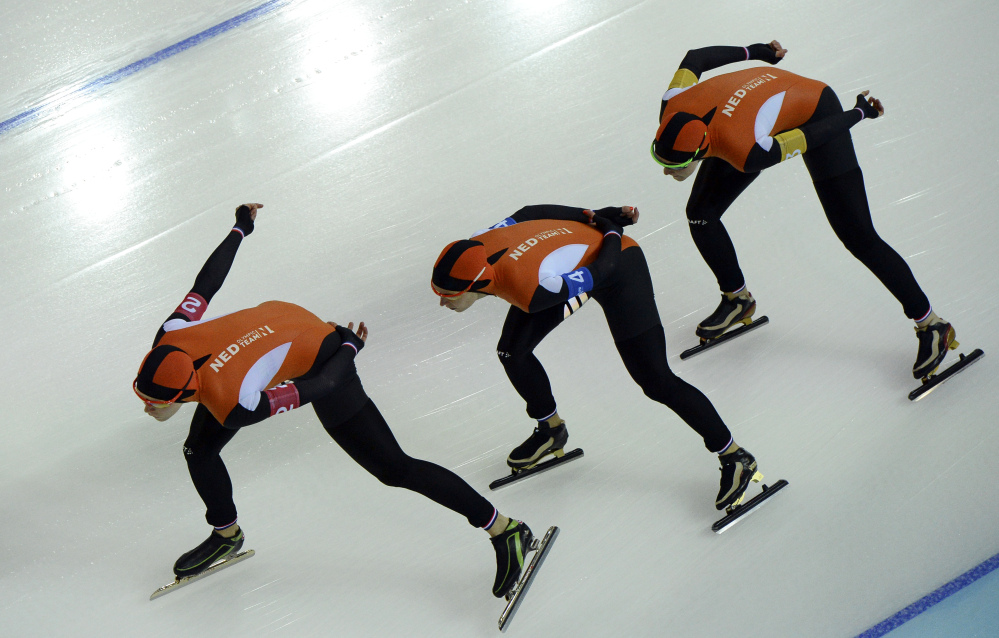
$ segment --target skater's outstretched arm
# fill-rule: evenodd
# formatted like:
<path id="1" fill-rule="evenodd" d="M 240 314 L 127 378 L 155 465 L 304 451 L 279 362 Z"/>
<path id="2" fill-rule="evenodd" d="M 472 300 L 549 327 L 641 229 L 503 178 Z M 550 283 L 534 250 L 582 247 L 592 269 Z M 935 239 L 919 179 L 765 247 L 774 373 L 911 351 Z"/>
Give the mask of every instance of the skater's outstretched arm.
<path id="1" fill-rule="evenodd" d="M 166 320 L 180 319 L 186 321 L 195 321 L 201 318 L 214 295 L 219 291 L 232 265 L 239 247 L 243 238 L 253 232 L 255 219 L 258 209 L 263 207 L 263 204 L 252 203 L 239 206 L 235 212 L 236 222 L 227 236 L 212 253 L 196 277 L 194 284 L 184 301 Z M 154 340 L 154 347 L 165 333 L 162 325 Z"/>
<path id="2" fill-rule="evenodd" d="M 854 108 L 776 135 L 772 138 L 768 136 L 757 141 L 747 157 L 744 172 L 756 172 L 802 154 L 808 150 L 816 148 L 843 134 L 856 124 L 865 119 L 874 119 L 884 114 L 884 109 L 880 100 L 869 96 L 869 91 L 865 90 L 857 96 L 857 101 Z"/>
<path id="3" fill-rule="evenodd" d="M 356 374 L 354 358 L 363 347 L 368 333 L 367 327 L 361 322 L 355 334 L 352 321 L 347 327 L 331 323 L 337 331 L 328 335 L 327 340 L 339 340 L 334 354 L 319 367 L 315 374 L 287 382 L 266 390 L 248 391 L 225 419 L 223 426 L 230 429 L 236 429 L 257 423 L 277 414 L 306 405 L 319 398 L 327 396 L 353 378 Z"/>
<path id="4" fill-rule="evenodd" d="M 238 249 L 243 238 L 253 232 L 257 211 L 263 204 L 243 204 L 237 208 L 235 215 L 236 223 L 224 241 L 219 245 L 208 259 L 197 276 L 191 291 L 201 295 L 208 303 L 220 289 L 231 267 Z"/>
<path id="5" fill-rule="evenodd" d="M 746 47 L 736 46 L 714 46 L 688 50 L 663 97 L 659 117 L 660 121 L 668 100 L 681 91 L 696 84 L 703 73 L 725 65 L 750 60 L 764 61 L 772 65 L 777 64 L 786 55 L 787 50 L 782 48 L 778 41 L 774 40 L 768 44 L 758 43 Z"/>
<path id="6" fill-rule="evenodd" d="M 636 223 L 638 216 L 637 208 L 628 206 L 620 207 L 607 207 L 595 210 L 559 205 L 532 205 L 524 207 L 515 213 L 508 219 L 515 223 L 544 219 L 573 221 L 590 224 L 594 214 L 598 216 L 610 219 L 618 225 L 623 227 Z"/>
<path id="7" fill-rule="evenodd" d="M 600 252 L 595 260 L 587 266 L 579 268 L 571 272 L 552 276 L 544 279 L 536 289 L 528 308 L 529 312 L 534 313 L 565 302 L 572 298 L 604 286 L 610 279 L 616 267 L 621 250 L 621 227 L 612 220 L 589 211 L 591 223 L 604 234 Z"/>
<path id="8" fill-rule="evenodd" d="M 509 219 L 516 223 L 545 219 L 556 220 L 573 221 L 583 223 L 589 223 L 589 217 L 584 213 L 587 209 L 576 207 L 558 205 L 547 204 L 543 205 L 530 205 L 522 208 L 512 215 Z"/>
<path id="9" fill-rule="evenodd" d="M 751 60 L 757 60 L 766 62 L 772 65 L 777 64 L 786 54 L 787 50 L 782 48 L 778 41 L 773 40 L 769 44 L 759 43 L 746 46 L 713 46 L 689 50 L 681 62 L 679 70 L 686 70 L 698 80 L 703 73 L 720 67 L 729 64 Z"/>

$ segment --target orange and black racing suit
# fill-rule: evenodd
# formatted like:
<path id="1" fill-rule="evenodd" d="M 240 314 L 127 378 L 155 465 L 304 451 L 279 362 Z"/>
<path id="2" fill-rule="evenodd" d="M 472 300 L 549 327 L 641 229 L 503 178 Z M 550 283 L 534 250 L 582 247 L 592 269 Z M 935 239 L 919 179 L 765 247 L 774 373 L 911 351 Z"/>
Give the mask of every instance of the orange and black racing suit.
<path id="1" fill-rule="evenodd" d="M 690 230 L 697 248 L 713 272 L 723 293 L 738 291 L 745 283 L 732 242 L 720 219 L 732 203 L 758 176 L 760 171 L 788 159 L 801 155 L 831 227 L 848 250 L 875 274 L 902 305 L 906 316 L 917 320 L 927 315 L 931 306 L 904 260 L 878 234 L 873 225 L 862 174 L 848 129 L 863 119 L 862 109 L 844 111 L 834 91 L 823 83 L 775 68 L 759 67 L 726 73 L 700 82 L 701 74 L 726 64 L 767 57 L 751 55 L 750 51 L 766 51 L 766 45 L 754 45 L 750 48 L 718 46 L 688 51 L 661 102 L 660 121 L 673 112 L 691 113 L 707 123 L 710 145 L 699 168 L 686 209 Z"/>

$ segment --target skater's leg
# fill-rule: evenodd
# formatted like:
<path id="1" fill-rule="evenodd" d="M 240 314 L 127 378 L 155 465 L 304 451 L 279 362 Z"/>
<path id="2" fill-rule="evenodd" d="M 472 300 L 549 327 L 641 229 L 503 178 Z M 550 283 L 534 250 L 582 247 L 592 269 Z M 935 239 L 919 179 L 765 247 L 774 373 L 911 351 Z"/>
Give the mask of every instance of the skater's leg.
<path id="1" fill-rule="evenodd" d="M 404 453 L 376 406 L 369 400 L 353 415 L 344 420 L 339 417 L 340 402 L 335 395 L 312 402 L 315 410 L 328 433 L 355 461 L 385 485 L 404 488 L 421 494 L 443 506 L 465 516 L 470 524 L 487 530 L 495 524 L 498 514 L 493 506 L 453 472 L 432 463 L 410 457 Z"/>
<path id="2" fill-rule="evenodd" d="M 919 286 L 905 260 L 879 236 L 874 227 L 866 194 L 862 172 L 859 167 L 837 176 L 813 184 L 831 226 L 846 248 L 876 276 L 902 305 L 906 316 L 917 321 L 927 315 L 931 310 L 929 301 Z"/>
<path id="3" fill-rule="evenodd" d="M 337 417 L 338 400 L 332 398 L 312 402 L 317 414 L 330 435 L 356 462 L 386 485 L 408 489 L 421 494 L 443 506 L 465 516 L 471 525 L 485 529 L 491 538 L 497 560 L 497 570 L 492 589 L 494 596 L 502 597 L 514 586 L 520 575 L 532 536 L 530 530 L 523 522 L 512 520 L 501 514 L 485 499 L 454 473 L 437 465 L 410 457 L 403 452 L 382 416 L 372 401 L 368 400 L 358 412 L 344 421 Z"/>
<path id="4" fill-rule="evenodd" d="M 619 276 L 611 288 L 593 291 L 593 296 L 603 309 L 612 337 L 628 372 L 648 397 L 669 407 L 703 438 L 707 449 L 715 453 L 722 452 L 731 442 L 731 434 L 708 399 L 698 390 L 675 375 L 668 366 L 664 332 L 655 302 L 651 276 L 643 253 L 639 247 L 623 250 L 618 266 Z"/>
<path id="5" fill-rule="evenodd" d="M 712 404 L 703 393 L 673 374 L 668 365 L 664 332 L 658 316 L 647 266 L 637 249 L 628 249 L 623 255 L 626 269 L 614 290 L 595 292 L 594 297 L 604 310 L 617 348 L 628 372 L 650 398 L 669 407 L 700 435 L 709 451 L 719 454 L 722 472 L 716 507 L 720 509 L 738 502 L 747 488 L 750 479 L 756 476 L 756 463 L 752 455 L 737 445 Z"/>
<path id="6" fill-rule="evenodd" d="M 530 468 L 550 454 L 560 456 L 568 438 L 568 432 L 563 420 L 558 414 L 549 379 L 544 368 L 533 352 L 539 343 L 564 320 L 564 309 L 560 305 L 540 312 L 531 314 L 512 306 L 509 310 L 497 348 L 497 354 L 511 383 L 525 401 L 527 414 L 539 422 L 530 437 L 510 452 L 506 463 L 515 470 Z"/>
<path id="7" fill-rule="evenodd" d="M 225 533 L 234 533 L 236 529 L 230 529 L 236 521 L 237 515 L 232 495 L 232 485 L 230 477 L 220 455 L 222 448 L 234 437 L 238 430 L 224 428 L 215 418 L 205 406 L 197 404 L 188 436 L 183 448 L 190 475 L 197 491 L 206 505 L 206 519 L 209 524 Z"/>
<path id="8" fill-rule="evenodd" d="M 905 315 L 916 322 L 916 330 L 919 343 L 916 362 L 913 367 L 913 377 L 922 378 L 933 373 L 940 364 L 948 351 L 957 347 L 954 328 L 935 314 L 928 299 L 919 286 L 905 260 L 879 236 L 874 227 L 862 174 L 851 138 L 848 132 L 803 156 L 823 208 L 832 228 L 845 247 L 873 273 L 902 305 Z M 830 116 L 843 110 L 831 89 L 825 89 L 812 119 Z"/>
<path id="9" fill-rule="evenodd" d="M 206 506 L 206 521 L 215 528 L 206 540 L 190 551 L 185 553 L 175 562 L 174 572 L 177 577 L 191 576 L 203 571 L 216 562 L 239 551 L 244 541 L 244 536 L 236 521 L 237 515 L 232 496 L 232 484 L 219 452 L 235 435 L 238 430 L 224 428 L 203 405 L 198 403 L 184 447 L 184 454 L 193 483 Z"/>
<path id="10" fill-rule="evenodd" d="M 739 265 L 735 249 L 730 237 L 721 221 L 721 217 L 740 194 L 755 180 L 759 173 L 742 173 L 723 160 L 716 158 L 708 158 L 701 163 L 687 204 L 686 211 L 691 235 L 700 253 L 714 274 L 723 293 L 736 292 L 745 286 L 745 281 Z"/>
<path id="11" fill-rule="evenodd" d="M 549 418 L 556 410 L 556 405 L 546 371 L 535 355 L 534 350 L 547 335 L 564 320 L 564 310 L 560 305 L 537 313 L 527 313 L 513 306 L 509 309 L 497 347 L 497 354 L 512 385 L 525 401 L 528 415 L 539 421 Z"/>
<path id="12" fill-rule="evenodd" d="M 662 325 L 656 325 L 642 334 L 623 341 L 614 341 L 628 372 L 648 397 L 669 407 L 690 427 L 701 436 L 707 449 L 715 453 L 721 453 L 732 444 L 732 435 L 708 398 L 696 388 L 676 376 L 668 366 L 665 337 Z"/>
<path id="13" fill-rule="evenodd" d="M 847 249 L 870 270 L 901 303 L 906 315 L 917 322 L 926 318 L 931 310 L 929 302 L 903 258 L 880 237 L 874 227 L 863 178 L 850 133 L 846 132 L 835 139 L 803 155 L 803 159 L 813 181 L 814 187 L 831 227 Z M 833 90 L 827 87 L 823 92 L 811 120 L 821 119 L 842 112 L 842 107 Z"/>

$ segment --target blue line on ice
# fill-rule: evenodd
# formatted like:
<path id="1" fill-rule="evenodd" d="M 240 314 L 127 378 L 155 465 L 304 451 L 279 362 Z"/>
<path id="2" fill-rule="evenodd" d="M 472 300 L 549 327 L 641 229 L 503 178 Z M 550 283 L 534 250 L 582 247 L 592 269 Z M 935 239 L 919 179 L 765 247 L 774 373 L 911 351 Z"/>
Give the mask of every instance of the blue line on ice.
<path id="1" fill-rule="evenodd" d="M 268 13 L 291 0 L 268 0 L 256 7 L 216 25 L 186 39 L 169 46 L 145 58 L 139 60 L 87 83 L 65 96 L 48 101 L 29 109 L 6 120 L 0 122 L 0 135 L 19 126 L 56 107 L 73 97 L 116 82 L 199 44 Z"/>
<path id="2" fill-rule="evenodd" d="M 887 634 L 937 604 L 995 570 L 999 567 L 999 553 L 931 593 L 857 636 L 856 638 L 878 638 Z"/>

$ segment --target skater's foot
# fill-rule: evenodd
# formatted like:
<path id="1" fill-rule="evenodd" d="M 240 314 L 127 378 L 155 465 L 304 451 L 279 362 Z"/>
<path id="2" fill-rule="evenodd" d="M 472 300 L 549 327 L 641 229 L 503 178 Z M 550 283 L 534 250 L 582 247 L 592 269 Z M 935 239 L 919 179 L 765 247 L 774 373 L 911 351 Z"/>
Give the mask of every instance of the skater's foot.
<path id="1" fill-rule="evenodd" d="M 539 422 L 538 426 L 527 440 L 511 452 L 506 463 L 515 470 L 521 470 L 533 468 L 544 456 L 551 454 L 560 458 L 564 453 L 563 449 L 568 439 L 567 429 L 563 421 L 558 419 L 559 426 L 553 427 L 547 422 Z"/>
<path id="2" fill-rule="evenodd" d="M 757 471 L 757 463 L 754 457 L 746 450 L 733 444 L 728 452 L 719 455 L 721 470 L 720 490 L 716 500 L 716 509 L 722 510 L 740 503 L 751 480 L 758 482 L 763 479 L 763 475 Z"/>
<path id="3" fill-rule="evenodd" d="M 951 324 L 939 319 L 935 322 L 929 323 L 921 327 L 917 325 L 915 329 L 919 343 L 916 362 L 913 367 L 913 376 L 917 379 L 925 378 L 933 374 L 942 362 L 948 350 L 956 349 L 960 344 L 955 340 L 956 334 Z"/>
<path id="4" fill-rule="evenodd" d="M 502 598 L 513 588 L 519 578 L 524 565 L 524 559 L 527 553 L 532 547 L 533 535 L 529 527 L 521 521 L 510 520 L 506 530 L 490 539 L 496 552 L 497 564 L 497 570 L 492 592 L 495 597 Z"/>
<path id="5" fill-rule="evenodd" d="M 203 571 L 216 562 L 228 556 L 236 554 L 243 545 L 244 537 L 242 530 L 237 526 L 232 526 L 221 532 L 215 529 L 208 538 L 197 547 L 181 556 L 174 565 L 174 573 L 178 578 L 195 575 Z M 224 536 L 223 533 L 231 533 L 229 537 Z"/>
<path id="6" fill-rule="evenodd" d="M 732 293 L 723 293 L 720 304 L 713 313 L 699 324 L 694 333 L 703 340 L 709 340 L 719 337 L 730 328 L 737 324 L 750 324 L 756 308 L 756 303 L 748 289 L 744 287 L 739 291 Z"/>

